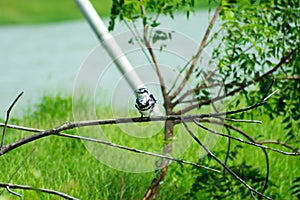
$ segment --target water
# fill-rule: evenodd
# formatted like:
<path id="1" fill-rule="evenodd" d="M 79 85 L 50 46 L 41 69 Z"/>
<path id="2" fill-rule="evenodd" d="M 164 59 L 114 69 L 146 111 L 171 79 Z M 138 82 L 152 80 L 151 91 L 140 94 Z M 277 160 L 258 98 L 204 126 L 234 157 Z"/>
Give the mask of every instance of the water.
<path id="1" fill-rule="evenodd" d="M 21 114 L 25 107 L 38 101 L 42 95 L 51 95 L 55 94 L 72 95 L 78 73 L 82 69 L 81 65 L 91 53 L 99 44 L 97 39 L 86 21 L 75 21 L 43 25 L 15 26 L 6 26 L 0 27 L 0 116 L 4 117 L 7 109 L 15 97 L 23 90 L 24 94 L 15 107 L 12 115 L 17 116 Z M 185 54 L 184 58 L 196 51 L 197 45 L 202 38 L 205 30 L 208 24 L 209 15 L 207 11 L 199 11 L 187 21 L 184 15 L 178 14 L 173 21 L 166 17 L 162 17 L 162 22 L 161 27 L 173 30 L 181 37 L 186 38 L 176 43 L 169 43 L 176 46 L 170 47 L 171 50 L 180 49 L 180 54 Z M 128 37 L 123 37 L 129 29 L 123 24 L 119 24 L 113 33 L 116 37 L 122 49 L 126 49 L 128 44 Z M 100 62 L 104 62 L 106 66 L 104 66 L 100 63 L 96 65 L 99 68 L 107 67 L 107 63 L 112 61 L 101 46 L 97 48 L 99 54 L 89 57 L 89 61 L 94 58 L 93 64 Z M 105 84 L 96 86 L 96 90 L 100 88 L 107 91 L 111 90 L 110 80 L 113 84 L 112 78 L 120 79 L 120 73 L 114 71 L 107 74 L 100 82 L 106 80 Z M 146 61 L 144 56 L 137 56 L 128 52 L 129 60 L 137 67 L 144 65 Z M 162 61 L 165 65 L 171 66 L 180 67 L 176 60 L 162 56 L 160 60 L 166 59 L 166 62 Z M 105 24 L 108 24 L 108 20 L 104 19 Z M 86 82 L 89 82 L 89 77 L 86 77 Z M 166 64 L 167 60 L 171 63 Z"/>

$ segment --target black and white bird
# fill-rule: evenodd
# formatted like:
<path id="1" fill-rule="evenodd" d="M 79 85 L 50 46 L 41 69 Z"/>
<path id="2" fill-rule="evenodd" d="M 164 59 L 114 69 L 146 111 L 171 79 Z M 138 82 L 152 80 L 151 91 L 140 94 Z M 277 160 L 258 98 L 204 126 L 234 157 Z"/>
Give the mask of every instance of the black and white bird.
<path id="1" fill-rule="evenodd" d="M 147 88 L 140 88 L 135 91 L 136 96 L 136 100 L 135 107 L 137 108 L 141 115 L 141 117 L 149 117 L 154 108 L 157 101 L 154 97 L 149 91 Z"/>

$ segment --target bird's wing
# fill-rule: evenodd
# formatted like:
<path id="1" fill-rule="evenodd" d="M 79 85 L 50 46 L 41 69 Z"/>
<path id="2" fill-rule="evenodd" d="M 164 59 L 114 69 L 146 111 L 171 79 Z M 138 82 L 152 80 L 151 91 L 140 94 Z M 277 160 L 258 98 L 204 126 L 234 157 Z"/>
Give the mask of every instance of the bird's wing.
<path id="1" fill-rule="evenodd" d="M 150 98 L 154 100 L 155 104 L 157 101 L 152 94 L 150 94 Z"/>

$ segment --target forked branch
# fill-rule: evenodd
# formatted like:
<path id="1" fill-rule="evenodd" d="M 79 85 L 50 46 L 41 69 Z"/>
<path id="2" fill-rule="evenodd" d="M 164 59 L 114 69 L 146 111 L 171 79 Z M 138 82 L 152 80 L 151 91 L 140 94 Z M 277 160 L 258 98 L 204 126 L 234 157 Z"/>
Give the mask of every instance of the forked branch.
<path id="1" fill-rule="evenodd" d="M 235 178 L 245 186 L 251 193 L 253 192 L 257 194 L 261 197 L 263 197 L 270 200 L 272 199 L 259 192 L 253 188 L 249 185 L 233 171 L 226 165 L 216 156 L 199 140 L 189 128 L 185 122 L 183 120 L 182 122 L 185 128 L 191 137 L 206 151 L 208 155 L 214 159 L 216 161 L 224 168 Z"/>
<path id="2" fill-rule="evenodd" d="M 195 56 L 193 57 L 192 62 L 184 78 L 178 87 L 170 96 L 171 100 L 178 96 L 178 95 L 182 90 L 185 86 L 197 64 L 200 57 L 204 48 L 205 47 L 209 36 L 213 26 L 215 23 L 218 17 L 220 12 L 222 9 L 222 7 L 218 7 L 215 12 L 212 19 L 211 20 L 207 29 L 206 30 L 204 37 Z"/>

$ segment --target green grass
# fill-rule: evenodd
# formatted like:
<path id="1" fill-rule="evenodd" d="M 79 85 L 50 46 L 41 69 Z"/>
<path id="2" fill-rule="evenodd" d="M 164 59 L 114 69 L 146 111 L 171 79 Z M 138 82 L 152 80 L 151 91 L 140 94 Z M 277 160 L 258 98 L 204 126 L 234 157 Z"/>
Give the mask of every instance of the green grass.
<path id="1" fill-rule="evenodd" d="M 0 182 L 6 182 L 10 179 L 10 183 L 21 184 L 57 190 L 72 195 L 81 199 L 141 199 L 155 175 L 155 172 L 137 173 L 124 172 L 109 167 L 98 160 L 95 156 L 102 156 L 112 151 L 112 147 L 107 147 L 99 144 L 90 146 L 81 141 L 54 136 L 50 136 L 25 145 L 6 154 L 0 158 Z M 40 103 L 26 110 L 24 117 L 17 119 L 11 118 L 10 123 L 24 126 L 47 129 L 55 127 L 67 121 L 72 121 L 76 109 L 80 109 L 77 116 L 87 119 L 91 119 L 90 110 L 91 103 L 82 100 L 73 105 L 71 97 L 64 98 L 58 96 L 54 97 L 43 97 Z M 141 139 L 126 135 L 122 130 L 129 130 L 143 134 L 150 133 L 154 129 L 146 128 L 149 124 L 140 124 L 139 126 L 123 127 L 116 125 L 108 125 L 101 128 L 84 128 L 79 132 L 72 130 L 66 132 L 72 134 L 76 134 L 101 138 L 100 135 L 105 135 L 110 141 L 127 146 L 160 153 L 163 145 L 163 138 L 162 131 L 150 138 Z M 268 188 L 267 193 L 276 199 L 293 199 L 290 192 L 291 182 L 299 173 L 300 159 L 296 157 L 289 157 L 273 152 L 269 152 L 271 169 L 270 180 L 277 186 Z M 162 184 L 162 188 L 158 199 L 184 199 L 186 193 L 190 191 L 198 172 L 191 166 L 172 163 L 167 178 Z M 255 113 L 256 119 L 264 121 L 264 125 L 243 124 L 239 127 L 250 133 L 254 137 L 262 134 L 264 138 L 278 138 L 284 134 L 279 120 L 270 121 L 266 116 Z M 264 176 L 265 168 L 264 157 L 260 149 L 243 145 L 243 147 L 235 160 L 229 162 L 229 165 L 245 163 L 259 169 Z M 186 146 L 175 146 L 179 148 L 174 150 L 177 157 L 197 162 L 201 154 L 200 147 L 187 137 L 185 132 L 178 126 L 176 130 L 177 141 L 184 139 Z M 18 190 L 13 190 L 24 195 L 25 199 L 60 199 L 55 196 L 37 192 Z M 7 130 L 5 143 L 7 144 L 31 134 L 26 132 L 11 130 Z M 226 139 L 219 139 L 213 150 L 223 160 L 225 155 L 220 151 L 226 149 Z M 111 118 L 108 108 L 97 106 L 97 118 Z M 133 157 L 128 156 L 119 158 L 115 157 L 109 158 L 123 166 L 138 154 L 131 153 Z M 6 191 L 0 199 L 18 199 Z M 201 138 L 211 139 L 212 135 L 201 132 Z M 148 163 L 132 163 L 138 168 Z M 17 172 L 18 167 L 27 155 L 29 155 Z M 204 193 L 200 192 L 198 199 L 203 199 Z M 210 166 L 217 166 L 216 162 L 210 161 Z M 243 199 L 251 199 L 249 192 L 247 197 L 243 195 Z M 141 157 L 148 159 L 153 163 L 152 158 L 145 156 Z M 137 111 L 131 111 L 132 115 L 138 115 Z M 187 148 L 189 142 L 193 143 Z M 239 189 L 235 185 L 233 189 Z M 203 170 L 204 174 L 209 172 Z M 239 197 L 237 193 L 235 200 Z M 233 145 L 238 144 L 233 141 Z"/>
<path id="2" fill-rule="evenodd" d="M 82 14 L 77 6 L 73 0 L 15 0 L 0 0 L 0 25 L 26 24 L 33 24 L 42 23 L 57 22 L 71 20 L 83 19 Z M 110 11 L 112 4 L 112 0 L 91 0 L 91 2 L 101 17 L 107 17 L 110 15 Z M 195 7 L 201 9 L 210 7 L 207 0 L 195 0 Z"/>
<path id="3" fill-rule="evenodd" d="M 0 0 L 0 25 L 23 24 L 32 24 L 53 22 L 57 22 L 69 20 L 83 19 L 83 16 L 76 4 L 74 0 L 50 0 L 52 1 L 44 0 Z M 101 16 L 107 16 L 109 15 L 112 2 L 111 0 L 91 0 L 91 2 L 95 7 L 98 12 Z"/>

